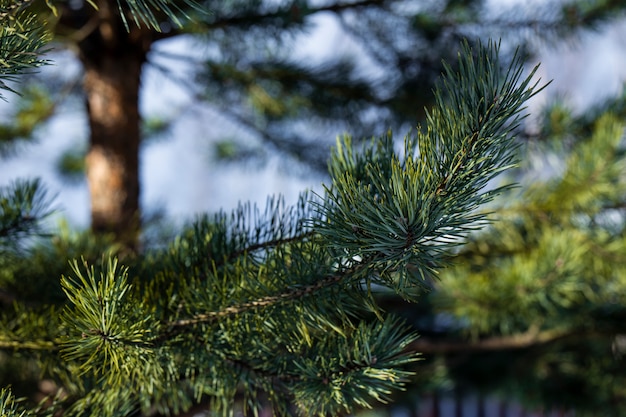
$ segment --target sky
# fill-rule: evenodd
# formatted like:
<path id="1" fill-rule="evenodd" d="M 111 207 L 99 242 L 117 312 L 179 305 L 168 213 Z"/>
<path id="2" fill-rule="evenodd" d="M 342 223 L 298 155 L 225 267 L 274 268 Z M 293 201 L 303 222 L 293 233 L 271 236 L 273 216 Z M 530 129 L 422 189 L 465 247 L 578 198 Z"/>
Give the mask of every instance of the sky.
<path id="1" fill-rule="evenodd" d="M 188 220 L 198 213 L 234 209 L 240 201 L 251 201 L 263 206 L 268 194 L 283 194 L 288 203 L 295 202 L 299 193 L 307 188 L 319 191 L 321 178 L 316 175 L 292 175 L 279 158 L 270 159 L 264 167 L 220 164 L 213 163 L 211 143 L 217 138 L 208 136 L 206 126 L 219 126 L 223 128 L 219 135 L 244 135 L 248 134 L 210 109 L 189 105 L 192 100 L 184 89 L 158 71 L 148 68 L 144 75 L 141 107 L 144 114 L 167 116 L 169 112 L 179 112 L 181 119 L 166 136 L 143 147 L 141 159 L 142 206 L 164 208 L 168 215 L 179 220 Z M 603 32 L 586 34 L 577 43 L 557 48 L 543 48 L 538 57 L 542 64 L 538 74 L 544 81 L 553 80 L 552 85 L 529 105 L 530 111 L 537 109 L 556 96 L 566 98 L 574 108 L 583 111 L 586 106 L 620 92 L 626 79 L 626 20 L 607 27 Z M 57 175 L 55 165 L 61 153 L 69 148 L 84 146 L 87 131 L 85 118 L 79 103 L 70 104 L 68 113 L 54 119 L 39 133 L 37 144 L 25 146 L 14 159 L 0 160 L 0 184 L 6 184 L 18 177 L 42 177 L 51 194 L 57 194 L 58 218 L 67 218 L 72 226 L 87 227 L 89 220 L 89 199 L 86 183 L 67 184 Z M 315 29 L 303 39 L 302 56 L 311 59 L 322 59 L 330 53 L 351 53 L 355 47 L 340 31 L 329 15 L 323 15 L 317 18 Z M 58 72 L 67 78 L 76 77 L 78 66 L 65 54 L 55 58 L 58 64 L 44 70 Z M 158 45 L 159 50 L 175 54 L 189 46 L 179 40 Z M 0 105 L 0 113 L 12 104 L 9 96 L 9 102 Z M 185 68 L 179 68 L 180 74 L 184 74 Z"/>

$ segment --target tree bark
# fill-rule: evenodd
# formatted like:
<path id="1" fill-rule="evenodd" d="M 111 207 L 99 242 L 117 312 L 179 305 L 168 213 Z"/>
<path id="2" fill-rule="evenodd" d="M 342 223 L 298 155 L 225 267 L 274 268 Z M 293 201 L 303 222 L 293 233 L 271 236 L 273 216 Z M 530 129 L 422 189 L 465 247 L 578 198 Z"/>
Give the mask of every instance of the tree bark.
<path id="1" fill-rule="evenodd" d="M 139 183 L 139 150 L 141 138 L 140 126 L 141 120 L 138 106 L 141 72 L 148 51 L 152 43 L 152 34 L 149 28 L 132 26 L 129 31 L 123 26 L 115 2 L 104 0 L 98 3 L 98 14 L 91 17 L 98 19 L 98 24 L 92 32 L 78 43 L 79 55 L 84 67 L 84 86 L 90 131 L 90 140 L 86 163 L 86 171 L 91 199 L 91 227 L 95 233 L 109 233 L 130 250 L 137 250 L 140 226 Z"/>

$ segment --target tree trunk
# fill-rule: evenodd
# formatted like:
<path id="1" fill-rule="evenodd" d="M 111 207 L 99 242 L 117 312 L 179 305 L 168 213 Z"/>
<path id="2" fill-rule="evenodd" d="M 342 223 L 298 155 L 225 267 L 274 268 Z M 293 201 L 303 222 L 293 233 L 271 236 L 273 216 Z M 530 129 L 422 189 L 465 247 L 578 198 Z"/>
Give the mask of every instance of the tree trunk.
<path id="1" fill-rule="evenodd" d="M 131 27 L 129 31 L 122 25 L 115 2 L 99 1 L 98 19 L 100 25 L 78 44 L 80 58 L 84 67 L 84 84 L 90 131 L 90 140 L 86 163 L 87 178 L 91 197 L 91 227 L 95 233 L 109 233 L 130 250 L 137 250 L 140 226 L 139 179 L 140 116 L 138 106 L 141 70 L 152 41 L 151 31 L 146 28 Z"/>

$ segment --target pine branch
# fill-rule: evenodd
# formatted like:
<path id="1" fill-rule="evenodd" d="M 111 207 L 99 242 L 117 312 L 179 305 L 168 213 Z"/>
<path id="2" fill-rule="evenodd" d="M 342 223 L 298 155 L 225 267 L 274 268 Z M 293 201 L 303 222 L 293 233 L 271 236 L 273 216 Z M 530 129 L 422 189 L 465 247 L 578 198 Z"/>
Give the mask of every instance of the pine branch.
<path id="1" fill-rule="evenodd" d="M 6 0 L 0 3 L 0 21 L 7 19 L 12 19 L 18 10 L 22 10 L 27 6 L 32 3 L 33 0 Z"/>
<path id="2" fill-rule="evenodd" d="M 275 22 L 277 18 L 287 21 L 301 21 L 306 17 L 317 13 L 328 12 L 332 12 L 337 13 L 346 10 L 354 9 L 372 6 L 379 6 L 385 4 L 387 0 L 358 0 L 353 2 L 339 3 L 335 3 L 314 7 L 302 7 L 297 4 L 290 5 L 286 8 L 280 8 L 274 11 L 263 13 L 236 14 L 223 16 L 217 16 L 214 20 L 207 22 L 207 27 L 211 29 L 238 26 L 262 25 L 268 23 Z"/>
<path id="3" fill-rule="evenodd" d="M 422 337 L 411 344 L 409 349 L 423 354 L 442 355 L 457 353 L 466 353 L 510 350 L 515 349 L 524 349 L 549 344 L 574 336 L 580 336 L 582 332 L 578 329 L 574 330 L 570 329 L 563 330 L 553 329 L 539 331 L 536 329 L 529 329 L 528 331 L 510 336 L 496 336 L 490 337 L 476 341 L 440 341 L 432 340 Z M 585 337 L 589 336 L 587 331 L 584 331 Z"/>
<path id="4" fill-rule="evenodd" d="M 314 236 L 314 232 L 307 232 L 291 237 L 274 239 L 257 243 L 254 243 L 244 248 L 235 251 L 231 253 L 224 259 L 223 263 L 219 262 L 216 263 L 217 267 L 223 264 L 227 264 L 244 255 L 251 254 L 257 252 L 270 250 L 279 246 L 288 245 L 292 243 L 300 242 Z"/>
<path id="5" fill-rule="evenodd" d="M 522 103 L 534 94 L 537 84 L 521 77 L 521 61 L 514 61 L 506 74 L 499 76 L 498 47 L 491 44 L 475 52 L 466 47 L 460 59 L 459 73 L 447 70 L 446 81 L 438 91 L 437 107 L 428 115 L 429 129 L 405 140 L 404 154 L 396 153 L 391 135 L 374 141 L 360 153 L 347 138 L 339 142 L 329 165 L 333 183 L 326 187 L 326 195 L 312 202 L 303 196 L 294 207 L 286 208 L 280 200 L 270 200 L 264 213 L 250 206 L 198 220 L 169 248 L 161 253 L 155 269 L 131 283 L 128 272 L 111 259 L 97 273 L 93 266 L 73 264 L 74 276 L 62 278 L 61 285 L 69 301 L 61 316 L 68 331 L 60 353 L 73 370 L 99 388 L 86 392 L 74 405 L 75 410 L 91 410 L 94 404 L 107 408 L 106 415 L 113 415 L 116 401 L 124 410 L 157 406 L 175 410 L 207 396 L 215 399 L 217 412 L 228 412 L 241 386 L 254 411 L 256 394 L 264 390 L 276 403 L 277 413 L 291 400 L 307 415 L 335 415 L 389 400 L 390 392 L 402 388 L 412 374 L 407 367 L 419 358 L 409 347 L 416 338 L 397 320 L 383 315 L 372 296 L 377 284 L 411 299 L 415 288 L 442 263 L 445 248 L 459 244 L 459 239 L 486 217 L 476 210 L 500 190 L 482 190 L 490 180 L 515 162 L 510 146 Z M 377 319 L 370 323 L 363 315 L 375 312 Z"/>
<path id="6" fill-rule="evenodd" d="M 39 180 L 28 181 L 18 180 L 11 185 L 0 188 L 0 249 L 18 249 L 27 237 L 44 235 L 40 224 L 43 219 L 51 214 L 51 200 L 47 197 L 46 192 Z"/>
<path id="7" fill-rule="evenodd" d="M 19 404 L 24 400 L 16 399 L 15 397 L 9 389 L 3 388 L 0 392 L 0 415 L 8 417 L 26 417 L 30 414 Z"/>
<path id="8" fill-rule="evenodd" d="M 477 209 L 507 187 L 482 191 L 492 179 L 515 164 L 513 133 L 520 120 L 523 103 L 539 91 L 538 82 L 531 84 L 534 71 L 522 81 L 522 62 L 517 56 L 502 77 L 498 70 L 498 45 L 479 46 L 476 56 L 466 44 L 460 56 L 458 73 L 446 65 L 446 77 L 435 93 L 437 106 L 427 114 L 428 130 L 418 132 L 417 140 L 406 138 L 403 158 L 394 154 L 392 140 L 374 143 L 358 155 L 352 151 L 350 143 L 339 142 L 331 160 L 330 167 L 333 185 L 326 188 L 326 200 L 319 207 L 321 220 L 313 222 L 328 246 L 348 259 L 363 257 L 376 261 L 369 265 L 378 272 L 377 283 L 390 287 L 407 297 L 411 297 L 406 291 L 415 286 L 419 287 L 441 261 L 444 249 L 459 244 L 468 231 L 477 228 L 486 217 Z"/>
<path id="9" fill-rule="evenodd" d="M 180 1 L 164 0 L 118 0 L 117 3 L 122 21 L 127 31 L 130 31 L 129 20 L 133 21 L 135 25 L 139 27 L 143 24 L 161 34 L 162 14 L 166 16 L 175 27 L 181 28 L 184 26 L 183 20 L 189 20 L 191 11 L 195 11 L 199 13 L 206 13 L 198 2 L 194 0 L 184 0 Z M 94 6 L 96 1 L 89 0 Z"/>
<path id="10" fill-rule="evenodd" d="M 16 91 L 5 83 L 16 81 L 19 75 L 28 73 L 50 62 L 39 57 L 45 52 L 44 47 L 50 39 L 40 23 L 35 16 L 21 10 L 29 2 L 10 2 L 3 7 L 0 7 L 0 20 L 2 24 L 0 28 L 0 90 L 5 90 L 15 93 Z"/>
<path id="11" fill-rule="evenodd" d="M 202 323 L 212 322 L 218 319 L 240 314 L 256 309 L 271 306 L 285 302 L 293 301 L 314 295 L 319 291 L 338 284 L 344 280 L 350 278 L 354 273 L 358 272 L 363 268 L 362 264 L 348 271 L 342 271 L 345 273 L 328 276 L 321 279 L 310 285 L 288 289 L 284 292 L 276 295 L 263 297 L 255 300 L 234 305 L 215 312 L 201 313 L 191 318 L 178 320 L 168 323 L 166 327 L 171 328 L 175 328 L 191 326 Z"/>
<path id="12" fill-rule="evenodd" d="M 0 349 L 10 350 L 31 351 L 35 351 L 39 350 L 43 351 L 52 352 L 60 350 L 62 344 L 62 340 L 29 340 L 21 341 L 16 338 L 5 340 L 4 337 L 0 337 Z"/>

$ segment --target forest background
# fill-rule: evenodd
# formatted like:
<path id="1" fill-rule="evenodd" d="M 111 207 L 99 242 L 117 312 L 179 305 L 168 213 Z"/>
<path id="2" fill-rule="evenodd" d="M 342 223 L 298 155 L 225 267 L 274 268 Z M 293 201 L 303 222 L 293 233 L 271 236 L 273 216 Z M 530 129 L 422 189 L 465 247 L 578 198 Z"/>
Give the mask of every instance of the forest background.
<path id="1" fill-rule="evenodd" d="M 178 226 L 200 213 L 234 209 L 241 201 L 250 201 L 263 205 L 269 194 L 282 194 L 288 201 L 295 202 L 303 189 L 319 190 L 325 175 L 324 169 L 312 169 L 263 149 L 263 142 L 254 132 L 240 125 L 209 103 L 195 98 L 199 85 L 191 86 L 182 80 L 198 68 L 205 50 L 192 39 L 183 37 L 159 43 L 150 57 L 155 65 L 145 65 L 140 105 L 143 117 L 158 127 L 153 135 L 154 141 L 147 141 L 141 151 L 142 206 L 149 212 L 161 212 Z M 529 69 L 541 61 L 539 74 L 543 80 L 553 80 L 551 87 L 532 99 L 529 104 L 529 112 L 535 122 L 545 106 L 561 100 L 577 112 L 581 112 L 609 98 L 620 96 L 626 76 L 626 23 L 618 17 L 592 29 L 569 34 L 562 39 L 533 39 L 533 58 L 527 64 Z M 52 119 L 45 118 L 31 138 L 2 160 L 0 184 L 7 184 L 18 177 L 45 177 L 47 186 L 62 202 L 53 220 L 66 219 L 73 227 L 86 228 L 90 223 L 88 186 L 82 170 L 72 172 L 71 162 L 86 151 L 88 132 L 87 118 L 79 98 L 58 102 Z M 296 58 L 306 62 L 319 63 L 341 59 L 356 60 L 359 67 L 367 74 L 370 63 L 364 60 L 358 46 L 342 30 L 334 15 L 322 14 L 312 16 L 307 31 L 296 36 Z M 81 68 L 72 52 L 57 48 L 47 55 L 56 64 L 40 69 L 41 76 L 68 87 L 80 82 Z M 220 144 L 227 146 L 235 138 L 260 154 L 256 157 L 229 163 L 228 159 L 220 158 Z M 521 6 L 525 10 L 532 10 L 536 4 L 549 11 L 551 1 L 523 2 L 495 0 L 486 3 L 486 8 L 507 16 Z M 13 97 L 8 101 L 0 102 L 0 109 L 6 122 L 10 124 L 17 98 Z M 333 145 L 335 136 L 351 131 L 343 129 L 328 131 L 328 141 L 321 146 Z M 63 158 L 69 159 L 70 167 L 62 168 Z"/>

